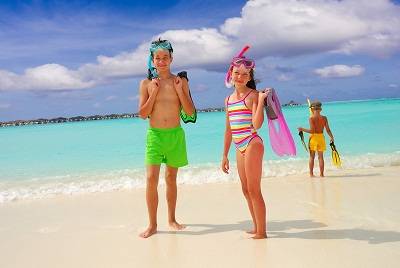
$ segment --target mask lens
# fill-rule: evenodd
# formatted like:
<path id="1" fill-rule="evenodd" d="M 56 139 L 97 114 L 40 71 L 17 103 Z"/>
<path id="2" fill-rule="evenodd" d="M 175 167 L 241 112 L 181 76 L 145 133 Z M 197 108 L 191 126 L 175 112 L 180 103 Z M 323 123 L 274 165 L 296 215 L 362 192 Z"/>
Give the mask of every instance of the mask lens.
<path id="1" fill-rule="evenodd" d="M 253 60 L 244 58 L 234 58 L 232 62 L 233 65 L 237 67 L 241 66 L 239 65 L 244 65 L 244 67 L 249 68 L 253 68 L 255 65 Z"/>

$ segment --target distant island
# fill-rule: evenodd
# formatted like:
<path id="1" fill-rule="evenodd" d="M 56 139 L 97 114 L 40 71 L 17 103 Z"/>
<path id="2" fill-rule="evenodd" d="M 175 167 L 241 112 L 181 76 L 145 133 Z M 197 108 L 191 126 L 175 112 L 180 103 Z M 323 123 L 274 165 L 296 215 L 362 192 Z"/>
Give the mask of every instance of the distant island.
<path id="1" fill-rule="evenodd" d="M 59 117 L 51 119 L 43 119 L 43 118 L 31 120 L 18 120 L 6 122 L 0 122 L 0 127 L 20 126 L 29 125 L 33 125 L 50 124 L 70 122 L 87 121 L 101 120 L 122 119 L 139 117 L 138 113 L 125 113 L 123 114 L 115 114 L 103 115 L 81 116 L 77 116 L 68 118 L 64 117 Z M 198 109 L 197 111 L 198 113 L 207 112 L 220 112 L 225 111 L 224 107 L 220 108 L 214 108 Z M 290 101 L 290 102 L 281 106 L 285 107 L 298 106 L 302 104 L 294 103 L 294 101 Z"/>

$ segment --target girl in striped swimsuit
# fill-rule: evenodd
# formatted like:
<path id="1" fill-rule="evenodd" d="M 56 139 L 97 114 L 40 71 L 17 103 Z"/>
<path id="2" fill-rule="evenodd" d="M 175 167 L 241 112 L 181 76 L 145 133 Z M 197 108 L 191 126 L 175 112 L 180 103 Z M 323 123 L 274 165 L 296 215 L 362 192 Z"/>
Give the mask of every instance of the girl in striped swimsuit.
<path id="1" fill-rule="evenodd" d="M 233 58 L 230 68 L 230 81 L 234 88 L 234 92 L 225 99 L 226 109 L 226 128 L 225 133 L 223 158 L 221 166 L 223 172 L 228 173 L 229 169 L 229 165 L 228 154 L 232 140 L 236 147 L 236 155 L 238 172 L 241 182 L 243 193 L 247 201 L 254 225 L 254 229 L 247 233 L 254 234 L 253 239 L 262 239 L 267 237 L 266 232 L 266 209 L 261 190 L 261 185 L 262 163 L 264 151 L 263 141 L 258 135 L 256 130 L 261 127 L 264 119 L 264 100 L 268 94 L 267 92 L 257 92 L 253 75 L 254 61 L 241 56 Z"/>

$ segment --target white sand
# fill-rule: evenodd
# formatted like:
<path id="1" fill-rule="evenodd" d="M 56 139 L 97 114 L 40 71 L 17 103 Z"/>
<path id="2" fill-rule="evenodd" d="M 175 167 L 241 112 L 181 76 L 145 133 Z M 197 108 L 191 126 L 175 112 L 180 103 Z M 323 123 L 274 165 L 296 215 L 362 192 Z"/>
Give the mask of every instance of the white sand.
<path id="1" fill-rule="evenodd" d="M 303 175 L 277 178 L 267 178 L 263 180 L 263 191 L 268 211 L 268 240 L 253 241 L 243 230 L 251 228 L 250 217 L 238 183 L 211 184 L 196 186 L 179 186 L 177 219 L 188 226 L 185 230 L 177 232 L 169 231 L 166 222 L 165 188 L 160 187 L 159 224 L 159 233 L 148 239 L 139 238 L 138 233 L 146 227 L 147 222 L 144 189 L 77 196 L 63 196 L 41 200 L 19 201 L 0 205 L 0 267 L 181 267 L 400 267 L 400 166 L 358 170 L 339 170 L 324 179 L 309 179 Z"/>

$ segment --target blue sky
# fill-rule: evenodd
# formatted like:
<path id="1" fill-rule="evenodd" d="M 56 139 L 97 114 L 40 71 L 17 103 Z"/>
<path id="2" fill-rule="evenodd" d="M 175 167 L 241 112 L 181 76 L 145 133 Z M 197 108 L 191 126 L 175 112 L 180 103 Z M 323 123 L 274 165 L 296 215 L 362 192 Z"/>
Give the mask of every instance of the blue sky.
<path id="1" fill-rule="evenodd" d="M 285 0 L 219 1 L 40 1 L 0 1 L 0 121 L 84 115 L 137 112 L 138 83 L 146 74 L 146 59 L 149 42 L 159 36 L 170 39 L 175 49 L 173 71 L 188 70 L 192 95 L 198 108 L 223 107 L 223 99 L 231 90 L 224 87 L 223 80 L 229 60 L 245 44 L 252 46 L 246 56 L 256 59 L 256 76 L 260 81 L 258 87 L 274 86 L 283 102 L 291 101 L 304 102 L 306 97 L 325 101 L 400 97 L 400 1 L 379 0 L 305 1 Z"/>

